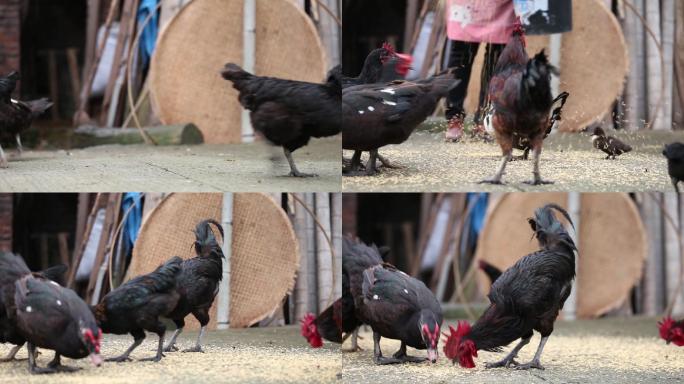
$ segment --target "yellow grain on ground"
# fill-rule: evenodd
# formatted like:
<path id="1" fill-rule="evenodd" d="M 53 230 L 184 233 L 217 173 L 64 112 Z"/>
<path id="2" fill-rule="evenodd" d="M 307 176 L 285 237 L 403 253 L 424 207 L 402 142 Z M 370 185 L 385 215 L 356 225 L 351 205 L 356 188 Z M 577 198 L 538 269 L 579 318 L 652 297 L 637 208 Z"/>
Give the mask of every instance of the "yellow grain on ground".
<path id="1" fill-rule="evenodd" d="M 379 174 L 372 176 L 342 177 L 343 190 L 347 192 L 385 192 L 496 191 L 564 191 L 597 192 L 674 191 L 667 170 L 667 163 L 661 152 L 664 144 L 676 141 L 684 141 L 684 134 L 677 132 L 611 133 L 633 146 L 634 150 L 613 160 L 606 160 L 603 152 L 593 148 L 588 134 L 553 134 L 545 140 L 540 166 L 542 178 L 556 182 L 550 185 L 531 186 L 522 182 L 532 179 L 532 161 L 516 161 L 508 164 L 503 180 L 507 185 L 477 184 L 481 180 L 492 177 L 497 169 L 501 154 L 499 144 L 468 140 L 457 143 L 445 143 L 443 131 L 431 131 L 423 129 L 415 132 L 405 143 L 383 147 L 378 151 L 395 165 L 400 165 L 399 169 L 380 168 Z M 344 157 L 351 157 L 352 151 L 344 151 Z M 522 151 L 514 151 L 514 155 L 520 155 Z"/>
<path id="2" fill-rule="evenodd" d="M 666 344 L 657 337 L 656 319 L 629 319 L 625 320 L 605 320 L 583 321 L 574 323 L 560 321 L 556 323 L 557 330 L 548 340 L 541 359 L 544 370 L 519 371 L 505 368 L 485 369 L 483 363 L 500 360 L 506 353 L 494 353 L 479 351 L 475 360 L 476 368 L 468 369 L 453 365 L 442 353 L 443 339 L 440 343 L 440 358 L 436 364 L 424 363 L 409 363 L 398 365 L 377 366 L 372 361 L 372 334 L 368 331 L 361 332 L 360 346 L 366 350 L 359 353 L 343 353 L 343 383 L 558 383 L 671 383 L 684 381 L 684 348 Z M 518 362 L 528 362 L 533 356 L 540 339 L 537 333 L 519 355 Z M 396 340 L 382 339 L 381 344 L 384 355 L 392 355 L 400 345 Z M 408 348 L 409 355 L 425 356 L 425 352 Z"/>
<path id="3" fill-rule="evenodd" d="M 62 364 L 84 368 L 78 372 L 49 375 L 29 375 L 26 361 L 6 363 L 0 363 L 0 383 L 7 384 L 53 384 L 72 383 L 76 384 L 171 383 L 301 383 L 333 383 L 339 381 L 341 369 L 341 358 L 338 345 L 329 345 L 313 350 L 300 335 L 298 327 L 281 327 L 277 328 L 257 328 L 208 332 L 205 341 L 205 353 L 167 353 L 160 363 L 135 361 L 135 360 L 154 355 L 157 342 L 156 335 L 148 335 L 145 341 L 132 355 L 134 361 L 125 363 L 106 363 L 100 368 L 93 367 L 87 358 L 80 360 L 62 359 Z M 104 357 L 111 357 L 124 352 L 133 340 L 130 336 L 104 335 L 102 350 Z M 184 332 L 179 338 L 179 347 L 183 349 L 193 346 L 197 332 Z M 38 365 L 45 366 L 52 358 L 52 351 L 43 350 Z M 11 346 L 0 344 L 0 354 L 5 355 Z M 25 359 L 27 350 L 23 349 L 17 357 Z"/>

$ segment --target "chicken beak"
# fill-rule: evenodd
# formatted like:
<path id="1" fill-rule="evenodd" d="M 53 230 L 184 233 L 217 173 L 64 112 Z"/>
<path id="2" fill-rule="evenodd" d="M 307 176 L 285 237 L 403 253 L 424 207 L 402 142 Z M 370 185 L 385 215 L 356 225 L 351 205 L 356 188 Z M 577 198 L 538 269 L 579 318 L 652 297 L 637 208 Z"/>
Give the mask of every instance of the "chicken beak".
<path id="1" fill-rule="evenodd" d="M 438 358 L 438 354 L 437 350 L 433 349 L 427 349 L 427 356 L 429 361 L 435 364 Z"/>
<path id="2" fill-rule="evenodd" d="M 94 366 L 99 367 L 103 364 L 104 361 L 101 355 L 97 353 L 93 353 L 89 355 L 91 362 Z"/>

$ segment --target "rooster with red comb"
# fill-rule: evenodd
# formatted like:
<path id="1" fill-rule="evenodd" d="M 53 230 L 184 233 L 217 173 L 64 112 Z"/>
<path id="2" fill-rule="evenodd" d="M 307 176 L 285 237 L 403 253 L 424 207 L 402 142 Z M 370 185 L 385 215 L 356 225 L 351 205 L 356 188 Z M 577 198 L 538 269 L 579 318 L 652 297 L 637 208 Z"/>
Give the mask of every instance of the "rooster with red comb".
<path id="1" fill-rule="evenodd" d="M 572 226 L 572 221 L 564 209 L 554 204 L 548 204 L 536 210 L 535 217 L 528 220 L 541 249 L 525 256 L 500 275 L 493 283 L 488 297 L 491 304 L 472 327 L 466 322 L 460 322 L 455 330 L 452 326 L 444 347 L 445 356 L 465 368 L 475 368 L 474 360 L 479 349 L 499 353 L 503 347 L 520 338 L 520 342 L 500 361 L 486 364 L 487 368 L 515 366 L 516 369 L 544 368 L 539 361 L 545 345 L 554 328 L 554 324 L 559 312 L 570 293 L 575 273 L 575 258 L 576 246 L 565 228 L 555 216 L 554 211 L 561 213 Z M 541 334 L 542 338 L 533 360 L 525 364 L 519 364 L 514 360 L 519 351 L 529 343 L 535 330 Z"/>

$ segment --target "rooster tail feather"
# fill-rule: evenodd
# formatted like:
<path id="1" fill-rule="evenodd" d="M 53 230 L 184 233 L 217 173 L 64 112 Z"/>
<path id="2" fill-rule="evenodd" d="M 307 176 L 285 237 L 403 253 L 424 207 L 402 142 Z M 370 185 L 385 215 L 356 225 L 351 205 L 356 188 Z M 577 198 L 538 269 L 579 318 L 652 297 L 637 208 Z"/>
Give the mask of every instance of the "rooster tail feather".
<path id="1" fill-rule="evenodd" d="M 240 89 L 244 81 L 250 79 L 255 76 L 246 71 L 242 68 L 236 64 L 232 63 L 227 63 L 224 67 L 221 72 L 222 77 L 227 80 L 231 81 L 237 89 Z"/>
<path id="2" fill-rule="evenodd" d="M 68 267 L 64 264 L 58 264 L 53 266 L 39 272 L 39 274 L 45 278 L 53 281 L 58 283 L 63 286 L 65 285 L 65 275 L 68 269 Z"/>
<path id="3" fill-rule="evenodd" d="M 553 213 L 553 209 L 562 214 L 574 229 L 574 224 L 567 211 L 557 204 L 549 203 L 542 207 L 537 209 L 535 213 L 535 217 L 528 219 L 529 224 L 534 232 L 537 239 L 543 248 L 547 248 L 555 244 L 563 244 L 573 250 L 577 250 L 576 245 L 562 224 Z"/>

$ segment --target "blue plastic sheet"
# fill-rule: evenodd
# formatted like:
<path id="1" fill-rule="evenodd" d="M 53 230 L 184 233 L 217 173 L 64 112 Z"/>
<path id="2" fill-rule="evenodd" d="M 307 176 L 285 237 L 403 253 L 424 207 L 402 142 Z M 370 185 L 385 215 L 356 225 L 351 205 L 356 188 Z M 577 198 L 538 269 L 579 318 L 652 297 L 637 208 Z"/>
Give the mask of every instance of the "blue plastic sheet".
<path id="1" fill-rule="evenodd" d="M 124 249 L 131 250 L 138 236 L 141 225 L 142 217 L 142 206 L 141 201 L 142 197 L 142 193 L 136 192 L 129 192 L 124 194 L 122 204 L 122 211 L 123 213 L 127 212 L 130 207 L 135 204 L 126 217 L 123 226 L 123 235 Z"/>
<path id="2" fill-rule="evenodd" d="M 137 15 L 138 23 L 140 26 L 150 14 L 154 13 L 141 34 L 139 44 L 143 68 L 147 68 L 152 55 L 154 51 L 159 30 L 158 22 L 159 17 L 156 8 L 158 0 L 141 0 Z"/>

